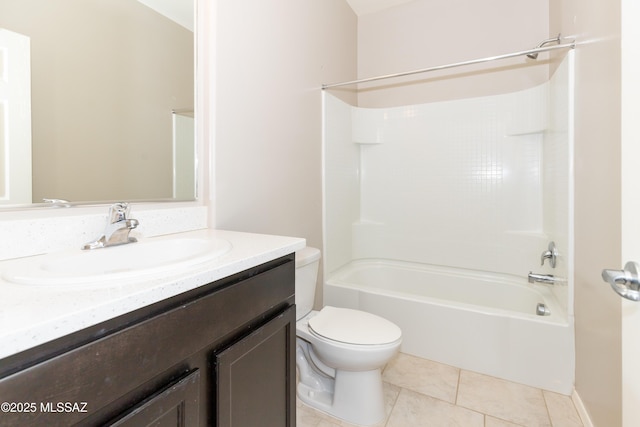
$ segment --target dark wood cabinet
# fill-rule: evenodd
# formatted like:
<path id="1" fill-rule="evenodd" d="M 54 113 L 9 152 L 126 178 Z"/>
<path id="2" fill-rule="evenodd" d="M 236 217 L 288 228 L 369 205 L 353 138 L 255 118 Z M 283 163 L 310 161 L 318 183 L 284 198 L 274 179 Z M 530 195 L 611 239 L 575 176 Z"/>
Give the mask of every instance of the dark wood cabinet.
<path id="1" fill-rule="evenodd" d="M 0 412 L 0 425 L 5 426 L 158 426 L 283 427 L 295 426 L 295 343 L 294 258 L 292 254 L 97 325 L 0 361 L 0 401 L 14 404 L 13 410 Z"/>
<path id="2" fill-rule="evenodd" d="M 225 349 L 216 355 L 217 403 L 217 425 L 233 427 L 260 426 L 265 427 L 279 427 L 295 425 L 295 362 L 292 350 L 295 346 L 295 309 L 291 308 L 280 316 L 272 320 L 249 335 Z"/>

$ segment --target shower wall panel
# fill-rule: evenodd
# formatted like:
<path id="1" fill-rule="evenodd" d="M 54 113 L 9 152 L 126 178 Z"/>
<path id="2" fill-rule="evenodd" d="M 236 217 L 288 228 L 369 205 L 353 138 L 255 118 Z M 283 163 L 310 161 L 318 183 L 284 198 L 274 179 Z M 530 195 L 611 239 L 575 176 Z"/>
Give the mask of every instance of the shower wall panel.
<path id="1" fill-rule="evenodd" d="M 325 271 L 330 272 L 349 262 L 352 258 L 352 225 L 358 221 L 359 215 L 359 147 L 352 142 L 352 122 L 351 117 L 352 107 L 324 91 L 323 95 L 324 109 L 323 159 L 324 187 L 324 260 Z"/>
<path id="2" fill-rule="evenodd" d="M 547 123 L 547 85 L 510 94 L 382 109 L 360 109 L 355 126 L 365 126 L 377 139 L 360 140 L 361 156 L 360 221 L 354 225 L 354 258 L 385 258 L 525 275 L 532 261 L 539 262 L 540 248 L 544 248 L 542 177 L 543 138 Z M 359 130 L 354 130 L 356 136 L 364 133 Z"/>
<path id="3" fill-rule="evenodd" d="M 545 272 L 568 279 L 568 283 L 573 283 L 573 227 L 572 223 L 573 213 L 573 182 L 572 163 L 573 155 L 572 151 L 573 143 L 573 70 L 574 52 L 570 51 L 566 56 L 554 73 L 549 83 L 549 126 L 544 136 L 543 151 L 543 230 L 555 241 L 559 254 L 556 268 L 552 270 L 548 268 Z M 569 315 L 573 316 L 573 286 L 553 286 L 553 290 L 559 300 L 567 307 Z"/>

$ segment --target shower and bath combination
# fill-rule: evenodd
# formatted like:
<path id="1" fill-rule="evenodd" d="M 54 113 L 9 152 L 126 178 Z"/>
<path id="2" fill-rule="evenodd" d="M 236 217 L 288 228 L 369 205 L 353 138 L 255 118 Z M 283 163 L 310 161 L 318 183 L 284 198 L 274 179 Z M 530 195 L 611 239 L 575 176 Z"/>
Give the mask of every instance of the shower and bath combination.
<path id="1" fill-rule="evenodd" d="M 350 105 L 324 90 L 323 174 L 324 184 L 324 304 L 366 311 L 388 319 L 402 328 L 404 340 L 401 351 L 454 366 L 562 393 L 571 393 L 574 372 L 572 290 L 569 220 L 570 180 L 571 121 L 574 56 L 570 51 L 544 83 L 521 91 L 402 106 L 367 108 Z M 535 64 L 525 60 L 543 52 L 572 50 L 576 43 L 558 35 L 524 51 L 393 74 L 321 86 L 327 89 L 517 57 L 525 57 L 517 72 Z M 551 238 L 566 251 L 554 271 L 557 276 L 541 275 L 533 279 L 554 278 L 545 284 L 527 284 L 527 273 L 542 262 L 551 269 L 558 252 L 551 247 L 540 254 Z M 546 348 L 545 355 L 531 353 L 531 348 Z M 469 73 L 463 73 L 455 78 L 465 79 Z M 412 83 L 403 80 L 399 89 Z"/>

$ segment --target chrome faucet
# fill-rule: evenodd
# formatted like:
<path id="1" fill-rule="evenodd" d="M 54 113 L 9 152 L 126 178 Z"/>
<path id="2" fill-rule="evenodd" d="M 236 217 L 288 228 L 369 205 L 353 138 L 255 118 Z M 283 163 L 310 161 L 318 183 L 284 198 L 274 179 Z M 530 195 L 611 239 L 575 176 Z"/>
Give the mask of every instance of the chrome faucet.
<path id="1" fill-rule="evenodd" d="M 130 210 L 128 203 L 115 203 L 110 207 L 109 214 L 109 221 L 102 236 L 98 239 L 92 242 L 85 244 L 81 249 L 86 250 L 95 249 L 124 244 L 136 242 L 137 239 L 129 236 L 130 231 L 139 225 L 139 221 L 135 219 L 129 219 L 128 217 Z"/>
<path id="2" fill-rule="evenodd" d="M 550 284 L 554 284 L 558 279 L 553 275 L 539 274 L 529 272 L 528 277 L 528 282 L 531 283 L 538 282 Z"/>

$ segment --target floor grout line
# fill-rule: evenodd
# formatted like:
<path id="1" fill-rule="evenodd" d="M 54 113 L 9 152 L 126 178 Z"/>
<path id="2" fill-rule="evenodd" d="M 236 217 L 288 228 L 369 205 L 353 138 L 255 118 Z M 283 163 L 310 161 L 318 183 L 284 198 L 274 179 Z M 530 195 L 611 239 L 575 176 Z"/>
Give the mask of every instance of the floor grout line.
<path id="1" fill-rule="evenodd" d="M 549 420 L 550 426 L 553 427 L 553 423 L 554 424 L 552 419 L 551 414 L 547 400 L 547 399 L 543 390 L 540 390 L 544 404 L 545 404 L 545 408 L 547 412 L 547 416 Z"/>
<path id="2" fill-rule="evenodd" d="M 396 395 L 390 410 L 385 420 L 384 427 L 385 427 L 388 425 L 390 418 L 391 420 L 391 415 L 392 415 L 401 393 L 403 388 L 401 387 L 399 387 L 400 391 Z"/>
<path id="3" fill-rule="evenodd" d="M 460 388 L 461 379 L 462 373 L 462 369 L 458 368 L 458 376 L 456 386 L 456 392 L 454 401 L 454 405 L 458 406 L 458 399 Z"/>

